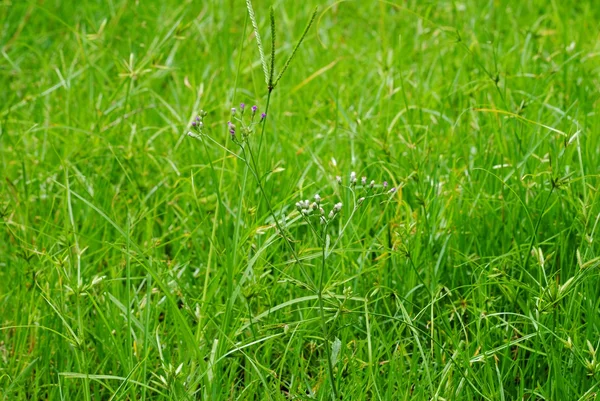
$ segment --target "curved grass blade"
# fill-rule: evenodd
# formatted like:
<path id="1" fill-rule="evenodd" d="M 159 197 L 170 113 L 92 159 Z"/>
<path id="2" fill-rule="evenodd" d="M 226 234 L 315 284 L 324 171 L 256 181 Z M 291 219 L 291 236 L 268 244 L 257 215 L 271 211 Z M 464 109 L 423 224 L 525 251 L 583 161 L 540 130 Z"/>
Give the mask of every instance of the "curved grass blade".
<path id="1" fill-rule="evenodd" d="M 318 9 L 319 8 L 315 7 L 310 19 L 305 28 L 301 36 L 295 46 L 292 52 L 284 64 L 281 71 L 277 77 L 277 78 L 273 84 L 273 87 L 275 87 L 289 66 L 291 62 L 295 56 L 299 48 L 307 34 L 316 17 Z"/>

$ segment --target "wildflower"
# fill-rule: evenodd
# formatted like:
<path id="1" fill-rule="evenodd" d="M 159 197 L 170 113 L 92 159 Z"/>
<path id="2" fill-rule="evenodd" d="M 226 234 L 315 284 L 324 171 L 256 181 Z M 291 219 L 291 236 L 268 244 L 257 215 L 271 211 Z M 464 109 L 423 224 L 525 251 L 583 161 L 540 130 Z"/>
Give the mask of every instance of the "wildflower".
<path id="1" fill-rule="evenodd" d="M 340 211 L 343 205 L 341 202 L 339 202 L 335 204 L 333 208 L 328 215 L 329 219 L 333 219 Z"/>
<path id="2" fill-rule="evenodd" d="M 396 192 L 397 188 L 393 187 L 387 192 L 391 194 L 392 194 Z"/>
<path id="3" fill-rule="evenodd" d="M 231 108 L 231 115 L 234 116 L 236 115 L 236 108 Z"/>
<path id="4" fill-rule="evenodd" d="M 320 220 L 320 224 L 323 225 L 327 223 L 327 219 L 323 216 L 321 216 L 319 220 Z"/>
<path id="5" fill-rule="evenodd" d="M 197 122 L 201 121 L 201 117 L 199 116 L 197 116 L 196 119 L 196 121 L 199 121 Z"/>
<path id="6" fill-rule="evenodd" d="M 356 183 L 356 174 L 353 170 L 353 172 L 351 172 L 350 177 L 350 183 L 351 185 L 355 185 Z"/>
<path id="7" fill-rule="evenodd" d="M 371 190 L 374 186 L 375 184 L 375 182 L 373 179 L 370 183 L 370 184 L 369 186 Z"/>
<path id="8" fill-rule="evenodd" d="M 240 109 L 243 114 L 245 107 L 245 103 L 241 103 L 240 105 Z"/>
<path id="9" fill-rule="evenodd" d="M 311 204 L 309 200 L 301 200 L 295 203 L 296 208 L 302 215 L 307 216 L 311 216 L 312 212 L 318 209 L 318 205 L 314 202 Z"/>
<path id="10" fill-rule="evenodd" d="M 363 203 L 365 199 L 365 197 L 362 197 L 358 199 L 358 203 L 359 205 Z"/>
<path id="11" fill-rule="evenodd" d="M 319 194 L 315 194 L 314 199 L 317 205 L 319 205 L 321 201 L 321 198 Z"/>
<path id="12" fill-rule="evenodd" d="M 342 180 L 341 176 L 336 176 L 336 179 L 337 183 L 341 185 L 342 184 Z"/>
<path id="13" fill-rule="evenodd" d="M 228 120 L 228 125 L 229 131 L 231 135 L 232 139 L 235 139 L 236 129 L 235 125 L 229 121 Z"/>
<path id="14" fill-rule="evenodd" d="M 261 121 L 263 121 L 266 117 L 266 113 L 262 113 L 261 116 Z"/>
<path id="15" fill-rule="evenodd" d="M 367 181 L 367 177 L 365 176 L 364 175 L 361 179 L 361 185 L 366 186 Z"/>
<path id="16" fill-rule="evenodd" d="M 321 206 L 319 209 L 321 215 L 323 216 L 325 215 L 325 211 Z"/>
<path id="17" fill-rule="evenodd" d="M 385 181 L 383 183 L 383 188 L 386 189 L 388 185 L 388 183 L 389 182 Z"/>
<path id="18" fill-rule="evenodd" d="M 252 111 L 252 112 L 253 117 L 256 113 L 258 108 L 256 105 L 253 105 L 251 109 Z"/>
<path id="19" fill-rule="evenodd" d="M 197 126 L 197 122 L 195 121 L 194 121 L 191 123 L 192 127 L 196 127 Z"/>

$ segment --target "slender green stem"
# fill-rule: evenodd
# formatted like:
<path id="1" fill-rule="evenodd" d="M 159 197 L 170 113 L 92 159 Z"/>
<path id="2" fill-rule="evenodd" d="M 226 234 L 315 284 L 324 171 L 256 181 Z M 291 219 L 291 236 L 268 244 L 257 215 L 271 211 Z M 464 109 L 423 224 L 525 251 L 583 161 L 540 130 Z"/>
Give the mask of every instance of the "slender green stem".
<path id="1" fill-rule="evenodd" d="M 266 204 L 270 214 L 274 221 L 276 226 L 290 250 L 304 277 L 309 283 L 310 286 L 314 288 L 314 282 L 307 273 L 294 248 L 286 235 L 284 230 L 280 224 L 279 220 L 276 216 L 264 189 L 258 173 L 256 170 L 256 163 L 249 144 L 247 144 L 248 152 L 250 157 L 249 162 L 246 154 L 246 150 L 244 146 L 240 144 L 241 149 L 243 154 L 243 158 L 248 165 L 256 181 L 262 196 Z"/>
<path id="2" fill-rule="evenodd" d="M 126 337 L 127 343 L 127 351 L 126 355 L 128 356 L 129 364 L 128 368 L 130 372 L 133 368 L 133 360 L 132 356 L 133 348 L 132 338 L 131 321 L 132 323 L 131 316 L 131 262 L 130 257 L 131 253 L 130 248 L 130 241 L 128 240 L 126 246 L 127 247 L 126 260 L 126 294 L 127 316 L 127 333 Z M 131 224 L 130 215 L 128 211 L 127 220 L 127 232 L 128 239 L 131 237 Z"/>
<path id="3" fill-rule="evenodd" d="M 144 328 L 143 351 L 144 354 L 143 359 L 142 377 L 147 377 L 147 362 L 149 358 L 150 352 L 149 346 L 150 330 L 150 322 L 152 302 L 152 276 L 149 271 L 146 276 L 146 287 L 145 324 Z M 146 387 L 142 387 L 142 401 L 146 401 Z M 152 258 L 150 258 L 149 262 L 152 266 Z"/>
<path id="4" fill-rule="evenodd" d="M 433 299 L 433 294 L 431 290 L 427 285 L 425 281 L 420 274 L 415 264 L 411 254 L 409 253 L 408 252 L 407 257 L 410 262 L 410 264 L 418 279 L 422 284 L 425 289 L 426 289 L 430 297 Z"/>
<path id="5" fill-rule="evenodd" d="M 208 147 L 204 139 L 204 135 L 201 135 L 200 138 L 207 158 L 209 162 L 210 170 L 214 183 L 216 189 L 217 203 L 215 213 L 215 219 L 217 219 L 219 215 L 219 209 L 222 204 L 222 200 L 220 190 L 218 183 L 216 172 L 208 151 Z M 206 269 L 203 288 L 202 302 L 203 308 L 206 303 L 206 296 L 208 289 L 208 284 L 212 259 L 213 251 L 213 247 L 212 245 L 209 251 L 209 255 Z M 198 323 L 197 335 L 196 336 L 198 340 L 203 326 L 202 323 L 202 314 Z M 211 236 L 211 240 L 214 240 L 216 233 L 216 229 L 217 225 L 216 222 L 213 224 L 213 228 Z"/>
<path id="6" fill-rule="evenodd" d="M 253 320 L 253 316 L 251 310 L 250 303 L 250 299 L 246 299 L 246 303 L 247 307 L 248 317 L 253 340 L 256 340 L 257 336 L 257 335 Z"/>
<path id="7" fill-rule="evenodd" d="M 78 332 L 78 336 L 80 340 L 78 347 L 81 354 L 81 369 L 85 372 L 84 383 L 84 393 L 86 401 L 90 401 L 91 397 L 88 372 L 88 368 L 89 368 L 86 356 L 85 343 L 85 332 L 83 328 L 83 318 L 81 308 L 81 297 L 80 288 L 78 286 L 75 294 L 76 298 L 76 306 L 78 325 L 79 329 Z"/>
<path id="8" fill-rule="evenodd" d="M 272 90 L 272 87 L 268 92 L 266 104 L 264 112 L 266 116 L 264 121 L 262 122 L 261 133 L 259 137 L 259 143 L 257 151 L 257 158 L 260 158 L 260 154 L 262 146 L 264 134 L 265 132 L 266 123 L 269 116 L 268 111 L 269 109 Z"/>
<path id="9" fill-rule="evenodd" d="M 539 217 L 537 221 L 532 234 L 532 238 L 528 247 L 528 250 L 526 254 L 526 258 L 522 269 L 526 269 L 530 258 L 532 249 L 534 244 L 537 237 L 537 232 L 549 201 L 555 189 L 555 185 L 553 184 L 551 189 L 546 198 Z M 537 283 L 541 285 L 542 281 L 541 280 L 541 273 L 540 271 L 539 283 Z"/>
<path id="10" fill-rule="evenodd" d="M 328 224 L 326 224 L 323 231 L 322 240 L 322 263 L 317 293 L 319 306 L 321 326 L 323 334 L 327 360 L 328 371 L 332 392 L 332 399 L 338 400 L 335 379 L 331 357 L 331 351 L 329 345 L 329 335 L 326 322 L 323 297 L 323 289 L 325 277 L 326 263 L 327 256 L 326 252 L 327 232 Z"/>

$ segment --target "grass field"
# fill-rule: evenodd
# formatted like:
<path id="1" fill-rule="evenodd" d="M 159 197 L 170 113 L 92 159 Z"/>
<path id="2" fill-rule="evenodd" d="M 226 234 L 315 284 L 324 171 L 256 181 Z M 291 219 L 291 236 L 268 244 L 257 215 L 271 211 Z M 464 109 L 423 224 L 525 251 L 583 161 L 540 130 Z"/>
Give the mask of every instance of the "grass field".
<path id="1" fill-rule="evenodd" d="M 296 1 L 252 2 L 263 56 L 244 0 L 151 1 L 115 0 L 2 0 L 0 12 L 0 400 L 595 400 L 600 389 L 600 132 L 600 9 L 596 1 Z M 316 5 L 316 17 L 296 49 Z M 271 92 L 267 82 L 285 71 Z M 275 46 L 272 50 L 271 7 L 275 28 Z"/>

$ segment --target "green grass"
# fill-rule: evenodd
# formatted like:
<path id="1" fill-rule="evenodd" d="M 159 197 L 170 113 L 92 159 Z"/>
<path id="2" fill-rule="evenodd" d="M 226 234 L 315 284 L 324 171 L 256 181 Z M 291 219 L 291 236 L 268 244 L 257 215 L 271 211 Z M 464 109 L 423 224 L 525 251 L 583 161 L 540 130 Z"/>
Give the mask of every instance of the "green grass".
<path id="1" fill-rule="evenodd" d="M 268 89 L 245 1 L 5 0 L 0 3 L 0 385 L 1 400 L 331 400 L 334 387 L 342 400 L 594 400 L 600 389 L 600 224 L 600 79 L 599 8 L 594 1 L 299 1 L 253 2 L 268 69 L 271 52 L 269 8 L 272 4 L 276 27 L 275 78 L 300 37 L 316 5 L 317 17 L 285 74 L 270 96 L 267 121 L 248 140 L 257 163 L 246 165 L 226 129 L 231 109 L 241 102 L 266 108 Z M 328 209 L 340 199 L 345 205 L 330 227 L 329 255 L 322 269 L 323 243 L 299 217 L 293 204 L 320 192 Z M 338 174 L 347 183 L 350 172 L 401 188 L 395 195 L 367 200 L 352 217 L 352 193 L 334 181 Z M 188 137 L 189 123 L 203 109 L 206 141 Z M 326 356 L 333 353 L 333 365 L 330 373 Z"/>

